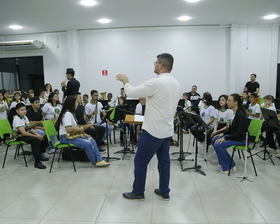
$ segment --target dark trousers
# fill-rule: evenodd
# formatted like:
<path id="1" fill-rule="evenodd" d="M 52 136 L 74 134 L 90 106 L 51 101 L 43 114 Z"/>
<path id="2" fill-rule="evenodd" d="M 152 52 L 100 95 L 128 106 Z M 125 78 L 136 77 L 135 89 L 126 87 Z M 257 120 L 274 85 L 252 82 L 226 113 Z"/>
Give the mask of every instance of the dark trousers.
<path id="1" fill-rule="evenodd" d="M 170 173 L 170 164 L 169 151 L 170 145 L 169 140 L 170 142 L 170 137 L 161 139 L 154 137 L 144 130 L 143 129 L 141 135 L 138 141 L 138 149 L 134 161 L 134 174 L 133 193 L 137 195 L 144 196 L 145 187 L 146 179 L 147 166 L 152 158 L 156 153 L 158 161 L 159 183 L 159 189 L 162 195 L 167 195 L 170 191 L 169 187 Z"/>
<path id="2" fill-rule="evenodd" d="M 280 145 L 280 130 L 274 127 L 270 126 L 268 126 L 266 130 L 266 140 L 270 148 L 277 149 L 277 148 L 274 141 L 273 134 L 274 133 L 276 133 L 276 138 L 277 136 L 279 147 Z"/>
<path id="3" fill-rule="evenodd" d="M 134 134 L 133 125 L 131 125 L 127 123 L 122 123 L 118 126 L 121 128 L 120 133 L 120 140 L 123 144 L 124 140 L 124 133 L 126 133 L 126 128 L 128 128 L 130 133 L 130 141 L 132 142 L 134 139 Z"/>
<path id="4" fill-rule="evenodd" d="M 27 142 L 25 143 L 31 144 L 32 152 L 35 159 L 35 160 L 39 161 L 38 160 L 42 155 L 42 151 L 40 150 L 44 149 L 45 150 L 47 145 L 46 143 L 44 147 L 44 144 L 42 140 L 41 142 L 38 138 L 34 137 L 24 136 L 25 137 L 21 137 L 16 140 Z M 42 142 L 43 144 L 41 144 Z"/>
<path id="5" fill-rule="evenodd" d="M 100 149 L 102 138 L 103 137 L 105 132 L 105 128 L 102 126 L 94 125 L 94 128 L 88 128 L 84 130 L 85 133 L 89 135 L 94 139 L 95 139 L 97 145 Z"/>

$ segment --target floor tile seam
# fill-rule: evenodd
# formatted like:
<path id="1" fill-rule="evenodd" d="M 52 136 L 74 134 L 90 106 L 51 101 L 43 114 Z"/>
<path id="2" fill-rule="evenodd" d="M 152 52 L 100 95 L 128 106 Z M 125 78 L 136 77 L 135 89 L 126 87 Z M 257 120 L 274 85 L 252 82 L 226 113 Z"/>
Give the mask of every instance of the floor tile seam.
<path id="1" fill-rule="evenodd" d="M 23 192 L 8 192 L 11 193 L 19 193 L 14 199 L 7 204 L 1 209 L 0 210 L 0 214 L 1 212 L 1 211 L 9 205 L 18 198 L 20 197 Z M 6 191 L 5 193 L 7 193 Z"/>

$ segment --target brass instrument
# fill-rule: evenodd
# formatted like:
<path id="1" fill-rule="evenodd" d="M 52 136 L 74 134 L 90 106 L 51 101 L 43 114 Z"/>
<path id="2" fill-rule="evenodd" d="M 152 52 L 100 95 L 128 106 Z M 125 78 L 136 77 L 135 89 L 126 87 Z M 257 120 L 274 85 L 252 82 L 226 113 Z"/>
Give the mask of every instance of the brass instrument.
<path id="1" fill-rule="evenodd" d="M 32 129 L 37 126 L 42 125 L 42 121 L 34 121 L 34 124 L 30 125 L 30 124 L 25 126 L 25 130 L 28 131 Z M 19 130 L 17 128 L 16 132 L 15 130 L 13 134 L 12 132 L 12 137 L 15 138 L 23 137 L 23 136 Z"/>
<path id="2" fill-rule="evenodd" d="M 68 133 L 66 135 L 67 139 L 82 138 L 84 135 L 81 133 L 73 132 Z M 92 126 L 92 124 L 88 124 L 81 126 L 83 129 L 86 129 Z"/>
<path id="3" fill-rule="evenodd" d="M 99 100 L 106 100 L 106 93 L 108 92 L 102 92 L 100 93 L 101 97 L 99 97 Z"/>

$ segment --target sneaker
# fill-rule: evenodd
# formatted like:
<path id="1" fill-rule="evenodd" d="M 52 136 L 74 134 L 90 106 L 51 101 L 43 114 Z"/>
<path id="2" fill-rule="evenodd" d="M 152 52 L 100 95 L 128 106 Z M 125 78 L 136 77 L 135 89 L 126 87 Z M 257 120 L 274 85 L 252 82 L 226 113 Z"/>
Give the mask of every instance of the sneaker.
<path id="1" fill-rule="evenodd" d="M 179 146 L 179 142 L 175 141 L 173 141 L 173 145 L 178 147 Z"/>
<path id="2" fill-rule="evenodd" d="M 96 163 L 96 167 L 106 167 L 110 165 L 110 163 L 108 163 L 103 160 L 101 161 L 100 161 Z"/>
<path id="3" fill-rule="evenodd" d="M 268 152 L 272 154 L 277 154 L 277 149 L 270 148 L 266 150 L 268 151 Z"/>
<path id="4" fill-rule="evenodd" d="M 51 156 L 50 155 L 46 153 L 42 153 L 42 157 L 45 158 L 50 158 Z"/>
<path id="5" fill-rule="evenodd" d="M 221 165 L 220 164 L 216 165 L 220 168 L 221 168 Z"/>
<path id="6" fill-rule="evenodd" d="M 187 131 L 184 129 L 182 129 L 182 132 L 185 134 L 187 134 Z"/>
<path id="7" fill-rule="evenodd" d="M 228 174 L 230 172 L 228 170 L 226 171 L 221 170 L 221 173 L 224 174 Z M 232 171 L 236 171 L 236 166 L 235 166 L 230 170 Z"/>
<path id="8" fill-rule="evenodd" d="M 162 200 L 169 201 L 170 199 L 169 195 L 163 196 L 160 191 L 159 189 L 155 189 L 154 192 L 155 194 L 162 197 L 164 199 Z"/>
<path id="9" fill-rule="evenodd" d="M 145 199 L 145 197 L 144 196 L 140 196 L 135 194 L 132 192 L 126 192 L 128 193 L 123 193 L 123 197 L 127 199 L 134 200 L 144 201 Z"/>
<path id="10" fill-rule="evenodd" d="M 54 147 L 53 149 L 52 147 L 48 152 L 48 154 L 53 154 L 55 151 Z"/>
<path id="11" fill-rule="evenodd" d="M 106 153 L 106 150 L 104 149 L 100 149 L 99 147 L 99 152 L 102 153 Z"/>
<path id="12" fill-rule="evenodd" d="M 40 169 L 46 169 L 46 165 L 45 167 L 41 162 L 38 162 L 34 164 L 34 167 Z"/>

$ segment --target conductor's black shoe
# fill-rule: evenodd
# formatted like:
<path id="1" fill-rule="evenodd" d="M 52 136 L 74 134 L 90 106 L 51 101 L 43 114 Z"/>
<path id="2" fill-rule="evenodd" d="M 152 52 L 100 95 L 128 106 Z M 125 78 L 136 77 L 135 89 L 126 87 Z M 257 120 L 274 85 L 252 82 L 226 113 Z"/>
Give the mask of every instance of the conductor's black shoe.
<path id="1" fill-rule="evenodd" d="M 164 200 L 169 201 L 170 199 L 169 195 L 162 195 L 159 189 L 155 189 L 154 192 L 155 194 L 162 197 L 163 199 Z"/>
<path id="2" fill-rule="evenodd" d="M 107 151 L 104 149 L 99 148 L 99 152 L 101 153 L 105 153 Z"/>
<path id="3" fill-rule="evenodd" d="M 48 158 L 44 158 L 42 155 L 39 159 L 41 161 L 49 161 L 49 159 Z"/>
<path id="4" fill-rule="evenodd" d="M 40 169 L 46 169 L 46 166 L 44 165 L 40 162 L 35 162 L 34 167 Z"/>
<path id="5" fill-rule="evenodd" d="M 128 193 L 123 193 L 123 197 L 127 199 L 134 200 L 144 201 L 145 199 L 145 197 L 143 196 L 136 195 L 132 192 L 126 192 Z"/>

